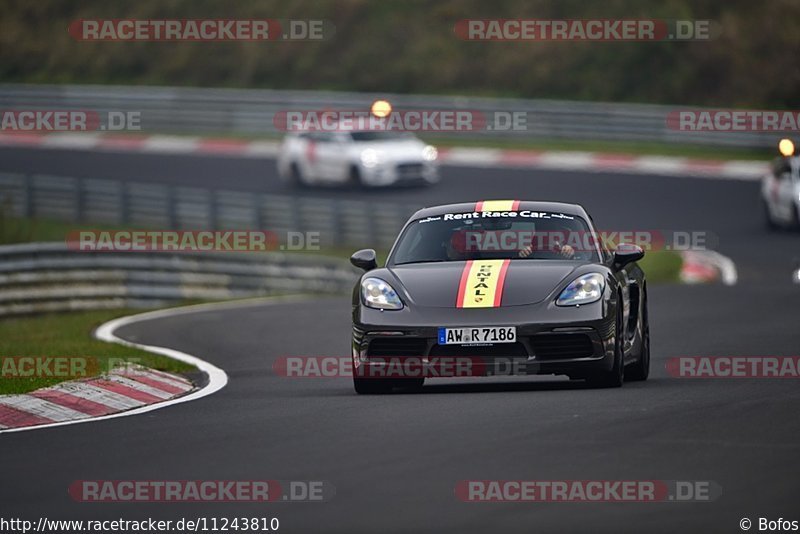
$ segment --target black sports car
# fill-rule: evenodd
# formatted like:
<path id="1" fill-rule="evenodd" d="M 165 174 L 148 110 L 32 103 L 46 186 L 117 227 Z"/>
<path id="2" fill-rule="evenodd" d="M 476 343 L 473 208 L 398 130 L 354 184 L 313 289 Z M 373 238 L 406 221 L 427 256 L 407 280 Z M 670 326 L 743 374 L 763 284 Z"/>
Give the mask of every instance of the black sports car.
<path id="1" fill-rule="evenodd" d="M 564 374 L 600 387 L 617 387 L 627 380 L 646 380 L 649 370 L 649 336 L 646 277 L 636 262 L 645 255 L 641 247 L 621 243 L 612 254 L 598 237 L 591 219 L 581 206 L 561 203 L 495 200 L 430 207 L 416 212 L 405 225 L 390 252 L 385 267 L 378 268 L 375 251 L 369 248 L 352 254 L 351 263 L 365 271 L 353 291 L 353 381 L 357 393 L 382 393 L 397 387 L 420 387 L 426 377 L 513 374 Z"/>

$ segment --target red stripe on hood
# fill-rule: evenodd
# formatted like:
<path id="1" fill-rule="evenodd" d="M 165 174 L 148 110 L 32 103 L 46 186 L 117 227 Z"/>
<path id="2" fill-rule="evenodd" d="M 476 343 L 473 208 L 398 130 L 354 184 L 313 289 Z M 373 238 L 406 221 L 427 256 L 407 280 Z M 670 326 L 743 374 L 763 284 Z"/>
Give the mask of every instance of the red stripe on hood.
<path id="1" fill-rule="evenodd" d="M 457 298 L 456 307 L 460 308 L 464 306 L 463 305 L 465 295 L 466 287 L 467 280 L 474 260 L 468 260 L 465 265 L 462 272 L 460 279 Z"/>
<path id="2" fill-rule="evenodd" d="M 497 286 L 495 294 L 494 307 L 499 307 L 501 304 L 503 294 L 504 284 L 506 276 L 511 260 L 507 258 L 502 265 L 499 273 L 498 278 Z"/>

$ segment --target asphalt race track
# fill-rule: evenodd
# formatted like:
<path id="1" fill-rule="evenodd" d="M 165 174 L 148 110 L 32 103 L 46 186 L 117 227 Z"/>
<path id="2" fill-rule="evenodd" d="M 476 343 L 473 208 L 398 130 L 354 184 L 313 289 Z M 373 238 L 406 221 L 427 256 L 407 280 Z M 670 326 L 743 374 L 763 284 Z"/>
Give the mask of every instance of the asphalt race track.
<path id="1" fill-rule="evenodd" d="M 281 532 L 573 532 L 738 532 L 741 517 L 797 518 L 800 389 L 794 379 L 671 379 L 663 366 L 668 357 L 718 355 L 797 355 L 800 348 L 800 285 L 792 285 L 791 272 L 800 253 L 800 234 L 766 232 L 758 207 L 758 183 L 653 176 L 446 167 L 442 184 L 434 188 L 360 192 L 318 191 L 307 194 L 418 201 L 421 205 L 492 198 L 523 198 L 584 203 L 600 228 L 695 230 L 711 232 L 718 240 L 715 248 L 735 261 L 740 277 L 737 286 L 650 286 L 650 313 L 653 355 L 651 380 L 614 390 L 592 390 L 554 378 L 431 381 L 420 394 L 356 396 L 348 379 L 288 379 L 273 375 L 272 364 L 279 356 L 348 355 L 349 303 L 346 297 L 201 312 L 123 327 L 117 333 L 126 339 L 174 348 L 204 358 L 229 373 L 230 385 L 211 397 L 142 415 L 94 423 L 2 435 L 0 500 L 6 509 L 25 518 L 91 519 L 262 516 L 280 518 Z M 105 154 L 1 148 L 0 170 L 157 181 L 256 191 L 288 191 L 277 180 L 272 162 L 215 157 Z M 224 479 L 324 480 L 336 487 L 336 498 L 324 503 L 219 504 L 176 504 L 76 503 L 66 491 L 74 480 L 181 480 Z M 474 479 L 601 480 L 711 480 L 721 485 L 723 495 L 711 503 L 463 503 L 453 495 L 457 481 Z"/>

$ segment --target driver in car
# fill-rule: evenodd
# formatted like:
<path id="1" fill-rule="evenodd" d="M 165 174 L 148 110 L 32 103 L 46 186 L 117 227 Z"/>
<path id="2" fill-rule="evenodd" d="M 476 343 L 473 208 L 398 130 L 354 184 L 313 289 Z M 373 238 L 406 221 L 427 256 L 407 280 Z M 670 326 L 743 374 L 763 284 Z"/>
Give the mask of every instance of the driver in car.
<path id="1" fill-rule="evenodd" d="M 447 259 L 453 261 L 461 261 L 469 259 L 469 251 L 474 250 L 474 245 L 468 247 L 466 232 L 460 229 L 452 232 L 450 238 L 445 241 L 445 250 Z M 553 246 L 544 249 L 553 252 L 566 259 L 572 259 L 575 255 L 575 251 L 573 247 L 567 244 L 561 244 L 562 238 L 557 235 L 552 240 Z M 527 258 L 537 250 L 532 243 L 517 251 L 518 258 Z M 565 236 L 573 230 L 565 227 L 561 231 L 561 235 Z"/>

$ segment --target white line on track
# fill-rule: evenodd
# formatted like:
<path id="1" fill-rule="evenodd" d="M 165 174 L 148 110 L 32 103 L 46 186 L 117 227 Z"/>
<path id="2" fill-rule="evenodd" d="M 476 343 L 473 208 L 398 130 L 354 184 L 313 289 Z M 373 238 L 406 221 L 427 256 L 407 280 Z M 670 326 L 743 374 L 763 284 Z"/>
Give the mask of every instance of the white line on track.
<path id="1" fill-rule="evenodd" d="M 175 359 L 194 366 L 208 375 L 208 385 L 187 395 L 125 411 L 107 415 L 19 428 L 1 429 L 0 433 L 18 432 L 78 424 L 136 415 L 199 399 L 217 392 L 227 384 L 228 376 L 223 370 L 197 357 L 169 348 L 132 342 L 118 337 L 114 333 L 118 328 L 144 321 L 167 318 L 194 313 L 266 305 L 275 305 L 308 300 L 310 296 L 301 295 L 286 297 L 265 297 L 216 303 L 209 303 L 152 311 L 114 319 L 99 326 L 94 334 L 97 339 L 136 348 Z"/>

